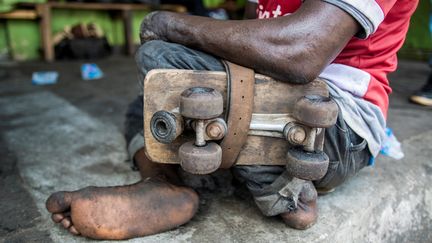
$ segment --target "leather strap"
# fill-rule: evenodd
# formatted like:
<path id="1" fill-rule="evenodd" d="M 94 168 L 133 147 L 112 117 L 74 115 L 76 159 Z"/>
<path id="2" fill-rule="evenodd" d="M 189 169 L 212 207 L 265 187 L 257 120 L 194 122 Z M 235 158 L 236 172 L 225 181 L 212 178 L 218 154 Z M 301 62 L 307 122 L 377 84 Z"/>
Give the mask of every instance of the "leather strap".
<path id="1" fill-rule="evenodd" d="M 252 116 L 254 95 L 255 74 L 254 70 L 237 65 L 227 61 L 223 61 L 226 69 L 228 81 L 227 100 L 227 115 L 226 119 L 227 123 L 228 131 L 221 144 L 222 152 L 222 163 L 220 168 L 229 168 L 234 165 L 237 158 L 243 146 L 246 142 Z"/>

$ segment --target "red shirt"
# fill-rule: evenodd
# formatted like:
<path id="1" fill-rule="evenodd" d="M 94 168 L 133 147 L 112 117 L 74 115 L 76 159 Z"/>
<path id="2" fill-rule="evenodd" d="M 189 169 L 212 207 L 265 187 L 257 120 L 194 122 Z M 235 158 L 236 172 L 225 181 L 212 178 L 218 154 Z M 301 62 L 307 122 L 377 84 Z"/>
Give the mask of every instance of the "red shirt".
<path id="1" fill-rule="evenodd" d="M 378 106 L 386 117 L 388 106 L 388 94 L 392 92 L 387 78 L 387 74 L 395 70 L 397 66 L 397 58 L 396 54 L 404 42 L 409 25 L 410 17 L 418 4 L 418 0 L 322 0 L 338 6 L 350 14 L 362 25 L 363 29 L 362 35 L 363 39 L 357 37 L 353 37 L 342 51 L 332 63 L 324 70 L 320 76 L 332 82 L 341 89 L 354 95 L 362 98 Z M 302 4 L 302 0 L 258 0 L 257 14 L 258 18 L 271 18 L 290 14 L 296 11 Z"/>

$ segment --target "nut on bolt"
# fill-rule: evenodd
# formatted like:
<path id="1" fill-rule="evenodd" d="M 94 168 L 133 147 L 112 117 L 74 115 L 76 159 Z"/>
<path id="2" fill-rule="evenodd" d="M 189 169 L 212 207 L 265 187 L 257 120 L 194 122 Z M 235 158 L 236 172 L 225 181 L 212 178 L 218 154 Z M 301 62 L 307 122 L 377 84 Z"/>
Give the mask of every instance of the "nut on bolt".
<path id="1" fill-rule="evenodd" d="M 288 123 L 285 127 L 284 129 L 284 133 L 285 137 L 289 143 L 296 145 L 301 145 L 305 142 L 306 138 L 307 137 L 306 132 L 303 126 L 292 123 Z"/>
<path id="2" fill-rule="evenodd" d="M 223 138 L 226 134 L 227 131 L 226 124 L 223 123 L 218 121 L 214 121 L 207 125 L 206 130 L 207 135 L 210 139 L 215 140 L 219 140 Z"/>

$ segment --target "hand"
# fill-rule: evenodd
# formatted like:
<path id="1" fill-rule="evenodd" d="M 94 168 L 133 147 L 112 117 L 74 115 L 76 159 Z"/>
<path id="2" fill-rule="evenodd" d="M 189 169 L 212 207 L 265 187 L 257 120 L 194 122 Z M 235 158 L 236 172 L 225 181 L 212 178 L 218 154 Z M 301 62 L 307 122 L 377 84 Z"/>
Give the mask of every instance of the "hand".
<path id="1" fill-rule="evenodd" d="M 165 28 L 163 27 L 165 23 L 164 18 L 160 18 L 160 16 L 163 13 L 159 11 L 155 11 L 148 14 L 143 20 L 140 27 L 140 36 L 141 44 L 143 44 L 148 41 L 155 40 L 165 40 L 166 42 L 166 39 L 162 33 Z"/>

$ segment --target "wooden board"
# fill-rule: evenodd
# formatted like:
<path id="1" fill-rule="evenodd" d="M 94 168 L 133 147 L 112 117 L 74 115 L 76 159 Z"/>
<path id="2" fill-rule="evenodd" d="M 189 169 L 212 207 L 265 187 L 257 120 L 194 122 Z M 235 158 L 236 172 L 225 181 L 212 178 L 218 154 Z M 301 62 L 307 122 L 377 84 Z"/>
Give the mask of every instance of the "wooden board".
<path id="1" fill-rule="evenodd" d="M 22 2 L 15 5 L 19 8 L 35 8 L 35 6 L 44 4 L 50 8 L 63 9 L 88 10 L 104 10 L 108 11 L 113 10 L 135 10 L 133 11 L 142 10 L 147 11 L 162 10 L 178 12 L 183 13 L 187 12 L 187 8 L 182 5 L 178 4 L 162 4 L 156 5 L 144 4 L 122 3 L 93 3 L 71 2 L 58 2 L 36 3 L 30 3 Z"/>
<path id="2" fill-rule="evenodd" d="M 14 10 L 10 12 L 8 12 L 0 13 L 0 19 L 17 20 L 33 20 L 37 18 L 37 14 L 35 10 Z"/>
<path id="3" fill-rule="evenodd" d="M 128 55 L 132 55 L 135 51 L 135 46 L 133 41 L 132 26 L 133 12 L 139 10 L 146 11 L 165 10 L 184 13 L 187 9 L 184 6 L 176 4 L 161 4 L 157 5 L 141 4 L 115 3 L 85 3 L 63 2 L 30 3 L 24 3 L 17 3 L 16 7 L 20 9 L 30 9 L 35 12 L 35 17 L 39 18 L 39 25 L 41 36 L 41 42 L 45 61 L 49 62 L 54 61 L 55 56 L 52 35 L 52 30 L 51 26 L 52 22 L 52 13 L 53 9 L 88 10 L 109 11 L 121 13 L 124 27 L 125 44 L 127 53 Z M 14 17 L 27 18 L 32 18 L 33 15 L 21 13 Z M 4 14 L 3 18 L 9 16 Z"/>
<path id="4" fill-rule="evenodd" d="M 152 136 L 150 129 L 150 121 L 154 113 L 160 110 L 172 111 L 178 109 L 180 94 L 186 89 L 192 87 L 201 86 L 210 87 L 221 92 L 224 98 L 224 104 L 226 107 L 227 87 L 227 78 L 225 72 L 209 71 L 201 71 L 170 69 L 156 69 L 149 72 L 144 81 L 144 137 L 147 156 L 154 162 L 175 164 L 179 163 L 178 150 L 181 145 L 187 141 L 194 141 L 194 132 L 186 132 L 177 138 L 173 143 L 168 145 L 160 143 Z M 254 104 L 253 113 L 268 114 L 290 114 L 296 100 L 306 94 L 328 96 L 328 92 L 327 87 L 324 81 L 318 79 L 306 85 L 298 85 L 279 82 L 260 74 L 256 74 Z M 256 136 L 249 135 L 246 143 L 237 160 L 237 165 L 261 164 L 276 165 L 286 165 L 285 157 L 288 146 L 288 142 L 280 138 L 276 138 Z"/>

